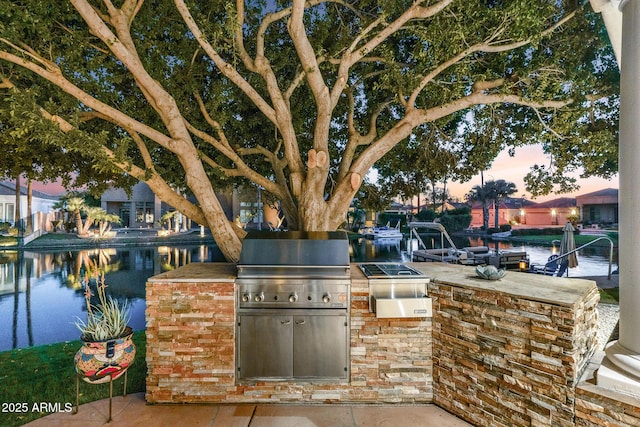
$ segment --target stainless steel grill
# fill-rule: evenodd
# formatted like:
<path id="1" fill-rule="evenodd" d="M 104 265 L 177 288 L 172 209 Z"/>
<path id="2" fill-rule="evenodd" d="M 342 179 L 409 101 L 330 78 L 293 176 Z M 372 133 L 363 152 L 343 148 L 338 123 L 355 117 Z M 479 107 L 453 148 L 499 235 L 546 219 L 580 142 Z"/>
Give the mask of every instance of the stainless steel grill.
<path id="1" fill-rule="evenodd" d="M 245 237 L 238 267 L 237 292 L 236 297 L 238 317 L 237 328 L 237 376 L 239 380 L 346 380 L 348 373 L 348 314 L 350 281 L 349 246 L 346 234 L 341 232 L 252 232 Z"/>
<path id="2" fill-rule="evenodd" d="M 349 253 L 348 240 L 345 233 L 333 232 L 255 232 L 247 235 L 244 241 L 238 268 L 238 308 L 347 308 L 347 300 L 350 281 Z"/>

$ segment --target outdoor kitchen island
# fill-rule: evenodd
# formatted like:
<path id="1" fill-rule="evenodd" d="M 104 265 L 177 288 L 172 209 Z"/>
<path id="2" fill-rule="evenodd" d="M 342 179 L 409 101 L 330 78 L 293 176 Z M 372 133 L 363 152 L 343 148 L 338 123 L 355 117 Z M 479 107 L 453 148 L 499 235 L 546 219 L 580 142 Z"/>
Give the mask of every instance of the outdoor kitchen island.
<path id="1" fill-rule="evenodd" d="M 313 403 L 412 404 L 433 403 L 476 425 L 574 425 L 576 389 L 580 376 L 596 346 L 598 292 L 594 282 L 510 272 L 500 281 L 488 281 L 477 278 L 472 267 L 433 263 L 412 263 L 406 264 L 428 276 L 427 295 L 432 304 L 432 317 L 378 318 L 370 309 L 370 281 L 356 264 L 351 264 L 348 312 L 348 378 L 332 380 L 240 380 L 236 374 L 236 332 L 238 292 L 236 288 L 237 266 L 223 263 L 195 263 L 150 278 L 147 285 L 147 376 L 146 399 L 148 403 Z"/>

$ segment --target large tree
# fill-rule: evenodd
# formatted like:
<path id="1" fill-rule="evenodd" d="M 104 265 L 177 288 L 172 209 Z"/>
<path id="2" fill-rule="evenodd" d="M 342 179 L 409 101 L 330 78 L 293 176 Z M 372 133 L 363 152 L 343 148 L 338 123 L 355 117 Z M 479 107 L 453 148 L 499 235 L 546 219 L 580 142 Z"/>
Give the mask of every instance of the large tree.
<path id="1" fill-rule="evenodd" d="M 489 203 L 492 199 L 492 195 L 487 187 L 483 185 L 477 185 L 472 188 L 470 192 L 465 195 L 465 199 L 470 203 L 479 202 L 482 204 L 483 220 L 483 229 L 486 230 L 488 229 L 489 215 Z"/>
<path id="2" fill-rule="evenodd" d="M 491 198 L 494 203 L 494 227 L 497 228 L 499 227 L 499 207 L 502 201 L 518 191 L 516 185 L 513 183 L 500 179 L 495 181 L 489 181 L 485 183 L 485 187 L 487 188 Z"/>
<path id="3" fill-rule="evenodd" d="M 89 151 L 99 168 L 118 167 L 123 173 L 147 183 L 163 200 L 211 230 L 221 250 L 230 261 L 238 260 L 242 233 L 226 218 L 214 191 L 235 181 L 254 182 L 278 200 L 291 229 L 333 230 L 343 222 L 350 203 L 370 168 L 418 128 L 447 121 L 481 123 L 493 108 L 509 111 L 503 123 L 507 138 L 494 144 L 536 143 L 541 135 L 555 154 L 555 169 L 576 167 L 560 148 L 579 144 L 580 152 L 597 152 L 605 158 L 614 158 L 615 142 L 607 128 L 588 126 L 610 117 L 600 110 L 615 109 L 616 79 L 602 77 L 615 67 L 610 49 L 599 41 L 601 24 L 583 1 L 421 0 L 376 1 L 372 0 L 209 1 L 75 0 L 0 0 L 0 74 L 19 89 L 39 84 L 48 89 L 49 98 L 40 113 L 62 131 L 47 140 L 72 152 Z M 587 109 L 608 96 L 612 104 L 601 103 L 591 123 Z M 587 137 L 597 131 L 598 145 Z M 198 202 L 193 204 L 184 194 L 192 194 Z"/>

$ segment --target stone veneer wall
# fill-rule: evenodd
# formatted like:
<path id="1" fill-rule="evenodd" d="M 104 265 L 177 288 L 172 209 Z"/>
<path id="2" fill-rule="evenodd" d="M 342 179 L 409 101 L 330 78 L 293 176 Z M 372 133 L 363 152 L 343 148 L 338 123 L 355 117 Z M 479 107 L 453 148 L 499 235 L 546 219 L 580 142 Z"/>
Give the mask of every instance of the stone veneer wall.
<path id="1" fill-rule="evenodd" d="M 591 383 L 581 383 L 577 389 L 576 404 L 575 403 L 576 420 L 575 425 L 592 427 L 599 426 L 640 426 L 640 400 L 636 397 L 629 396 L 608 390 L 606 390 Z"/>
<path id="2" fill-rule="evenodd" d="M 432 402 L 432 348 L 431 319 L 378 319 L 368 311 L 368 285 L 366 280 L 354 281 L 351 288 L 351 379 L 350 383 L 294 382 L 255 382 L 236 385 L 234 377 L 234 282 L 188 281 L 182 280 L 150 280 L 147 284 L 146 302 L 147 334 L 147 366 L 146 400 L 150 403 L 211 402 L 306 402 L 417 403 Z"/>
<path id="3" fill-rule="evenodd" d="M 233 277 L 218 281 L 208 279 L 217 275 L 205 264 L 183 267 L 180 280 L 164 274 L 151 279 L 147 285 L 147 361 L 148 369 L 146 399 L 149 403 L 245 402 L 382 403 L 434 403 L 478 426 L 551 425 L 608 425 L 578 423 L 605 413 L 606 403 L 595 403 L 576 388 L 577 382 L 595 346 L 598 293 L 595 287 L 572 304 L 538 301 L 501 290 L 447 283 L 446 274 L 440 274 L 428 287 L 434 303 L 432 319 L 378 319 L 368 311 L 368 285 L 365 279 L 353 280 L 351 292 L 351 379 L 350 383 L 272 382 L 234 384 L 234 326 L 235 309 Z M 550 280 L 542 277 L 529 280 Z M 192 276 L 205 278 L 188 280 Z"/>
<path id="4" fill-rule="evenodd" d="M 523 298 L 498 291 L 457 286 L 438 282 L 429 284 L 429 293 L 434 301 L 434 403 L 477 426 L 520 426 L 541 425 L 574 426 L 574 404 L 576 397 L 575 387 L 596 346 L 598 292 L 596 288 L 573 306 L 565 306 Z"/>
<path id="5" fill-rule="evenodd" d="M 146 402 L 205 402 L 222 401 L 226 398 L 227 390 L 235 386 L 234 345 L 234 283 L 188 282 L 181 281 L 174 283 L 147 283 L 146 292 L 147 349 L 146 358 L 147 365 L 146 394 Z"/>

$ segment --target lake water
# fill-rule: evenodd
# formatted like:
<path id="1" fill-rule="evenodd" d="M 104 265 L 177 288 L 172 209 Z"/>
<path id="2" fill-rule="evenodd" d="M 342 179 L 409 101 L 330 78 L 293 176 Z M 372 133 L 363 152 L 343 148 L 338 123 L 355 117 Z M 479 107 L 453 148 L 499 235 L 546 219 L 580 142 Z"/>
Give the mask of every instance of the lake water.
<path id="1" fill-rule="evenodd" d="M 223 261 L 222 255 L 215 245 L 188 246 L 130 247 L 126 248 L 44 252 L 0 251 L 0 351 L 79 339 L 79 332 L 72 322 L 78 317 L 86 319 L 86 305 L 80 280 L 84 266 L 88 259 L 100 262 L 106 269 L 105 281 L 108 285 L 108 293 L 121 301 L 128 300 L 131 305 L 131 326 L 136 330 L 145 329 L 145 281 L 150 277 L 192 262 L 206 262 Z M 388 261 L 408 261 L 406 251 L 407 241 L 377 242 L 365 239 L 360 239 L 351 243 L 351 257 L 354 262 L 375 260 Z M 579 267 L 570 270 L 569 276 L 606 275 L 608 267 L 608 249 L 595 248 L 579 255 Z M 554 249 L 547 247 L 518 247 L 513 248 L 526 250 L 533 263 L 543 264 Z M 455 242 L 459 247 L 482 244 L 478 241 Z M 511 249 L 511 244 L 500 242 L 498 249 L 503 250 Z"/>

